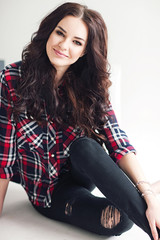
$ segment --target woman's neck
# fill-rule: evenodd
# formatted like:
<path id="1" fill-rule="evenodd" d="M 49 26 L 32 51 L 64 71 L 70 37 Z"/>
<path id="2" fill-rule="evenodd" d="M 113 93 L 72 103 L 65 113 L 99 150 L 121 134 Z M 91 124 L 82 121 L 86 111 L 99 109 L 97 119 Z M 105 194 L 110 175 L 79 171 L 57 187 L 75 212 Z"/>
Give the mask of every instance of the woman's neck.
<path id="1" fill-rule="evenodd" d="M 57 83 L 60 81 L 64 74 L 63 72 L 59 71 L 57 71 L 56 74 L 55 79 Z"/>
<path id="2" fill-rule="evenodd" d="M 55 81 L 55 85 L 56 89 L 62 82 L 62 80 L 64 73 L 65 72 L 59 71 L 56 72 L 54 83 Z"/>

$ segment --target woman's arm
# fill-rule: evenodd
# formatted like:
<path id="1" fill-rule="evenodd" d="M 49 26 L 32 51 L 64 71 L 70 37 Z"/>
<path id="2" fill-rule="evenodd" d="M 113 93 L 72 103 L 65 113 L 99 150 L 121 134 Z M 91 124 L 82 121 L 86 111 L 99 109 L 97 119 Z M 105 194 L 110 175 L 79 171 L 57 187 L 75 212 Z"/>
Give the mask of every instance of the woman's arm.
<path id="1" fill-rule="evenodd" d="M 9 182 L 10 179 L 0 179 L 0 214 L 1 216 L 3 205 L 3 204 L 6 193 Z"/>
<path id="2" fill-rule="evenodd" d="M 144 193 L 144 198 L 147 204 L 147 207 L 146 216 L 148 220 L 154 239 L 155 240 L 159 239 L 156 227 L 158 227 L 160 230 L 160 203 L 156 196 L 156 194 L 152 191 L 152 187 L 148 182 L 143 172 L 135 154 L 133 153 L 129 153 L 122 157 L 118 164 L 120 167 L 132 181 L 135 185 L 139 182 L 138 186 L 137 186 L 140 192 L 143 193 Z"/>
<path id="3" fill-rule="evenodd" d="M 138 161 L 136 155 L 133 153 L 129 153 L 122 157 L 121 160 L 119 160 L 118 164 L 119 166 L 126 174 L 132 181 L 135 185 L 140 181 L 146 181 L 147 183 L 147 180 Z M 148 189 L 148 184 L 139 184 L 138 189 L 139 187 L 140 192 L 143 192 Z"/>

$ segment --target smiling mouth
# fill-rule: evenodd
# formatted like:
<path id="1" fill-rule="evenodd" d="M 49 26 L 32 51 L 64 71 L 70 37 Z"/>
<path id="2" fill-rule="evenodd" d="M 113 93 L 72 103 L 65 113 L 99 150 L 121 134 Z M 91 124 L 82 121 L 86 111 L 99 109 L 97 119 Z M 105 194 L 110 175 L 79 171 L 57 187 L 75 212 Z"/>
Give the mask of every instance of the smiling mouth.
<path id="1" fill-rule="evenodd" d="M 63 57 L 67 57 L 68 59 L 68 56 L 55 49 L 54 50 L 55 54 L 58 56 Z"/>

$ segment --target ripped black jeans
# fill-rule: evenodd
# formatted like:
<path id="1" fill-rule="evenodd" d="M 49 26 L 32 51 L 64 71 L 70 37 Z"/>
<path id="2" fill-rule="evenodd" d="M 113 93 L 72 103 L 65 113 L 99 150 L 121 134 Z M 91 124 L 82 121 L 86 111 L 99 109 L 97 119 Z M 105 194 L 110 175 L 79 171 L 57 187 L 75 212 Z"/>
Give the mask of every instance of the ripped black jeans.
<path id="1" fill-rule="evenodd" d="M 137 224 L 142 229 L 153 239 L 151 233 L 150 228 L 145 213 L 147 205 L 131 182 L 117 165 L 112 160 L 98 143 L 92 139 L 85 137 L 77 139 L 71 146 L 70 151 L 70 158 L 72 166 L 72 171 L 62 177 L 55 190 L 52 197 L 52 204 L 51 208 L 34 207 L 42 214 L 49 218 L 68 223 L 79 227 L 97 234 L 109 236 L 119 235 L 128 230 L 132 227 L 133 223 Z M 105 197 L 99 197 L 93 196 L 91 192 L 96 185 Z"/>

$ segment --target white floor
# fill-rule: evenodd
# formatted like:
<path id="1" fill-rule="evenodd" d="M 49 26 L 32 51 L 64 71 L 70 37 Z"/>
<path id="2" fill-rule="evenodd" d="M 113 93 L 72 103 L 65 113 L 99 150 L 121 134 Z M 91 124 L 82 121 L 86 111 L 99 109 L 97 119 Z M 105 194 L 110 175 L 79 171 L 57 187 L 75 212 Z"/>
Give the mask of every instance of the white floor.
<path id="1" fill-rule="evenodd" d="M 97 240 L 101 239 L 118 240 L 149 240 L 149 237 L 140 229 L 134 225 L 134 226 L 129 232 L 125 233 L 119 237 L 112 237 L 108 238 L 96 235 L 65 224 L 54 221 L 46 218 L 42 216 L 35 211 L 31 205 L 28 200 L 25 192 L 20 185 L 11 182 L 9 185 L 8 191 L 6 196 L 5 203 L 2 215 L 0 219 L 0 239 L 11 240 L 9 239 L 16 240 L 76 240 Z"/>

